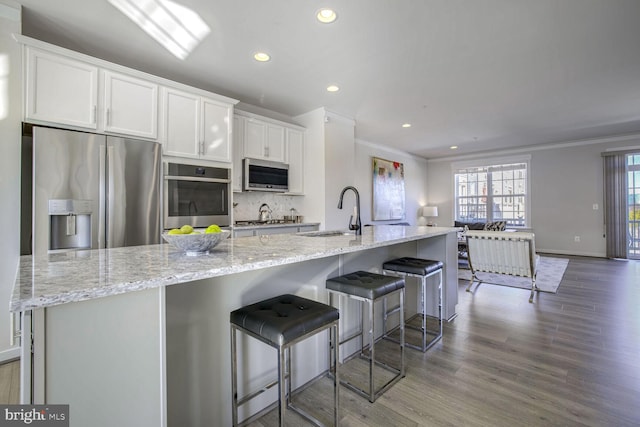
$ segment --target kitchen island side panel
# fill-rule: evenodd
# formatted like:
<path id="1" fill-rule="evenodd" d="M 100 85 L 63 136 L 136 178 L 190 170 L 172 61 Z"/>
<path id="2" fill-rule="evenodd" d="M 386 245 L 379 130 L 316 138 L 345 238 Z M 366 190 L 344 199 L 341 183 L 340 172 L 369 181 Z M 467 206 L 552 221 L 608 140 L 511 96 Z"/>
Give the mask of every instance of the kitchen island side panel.
<path id="1" fill-rule="evenodd" d="M 70 427 L 90 426 L 95 427 L 127 426 L 150 427 L 166 426 L 166 409 L 164 353 L 164 288 L 153 289 L 47 308 L 45 315 L 46 340 L 45 361 L 45 392 L 46 404 L 70 404 Z"/>

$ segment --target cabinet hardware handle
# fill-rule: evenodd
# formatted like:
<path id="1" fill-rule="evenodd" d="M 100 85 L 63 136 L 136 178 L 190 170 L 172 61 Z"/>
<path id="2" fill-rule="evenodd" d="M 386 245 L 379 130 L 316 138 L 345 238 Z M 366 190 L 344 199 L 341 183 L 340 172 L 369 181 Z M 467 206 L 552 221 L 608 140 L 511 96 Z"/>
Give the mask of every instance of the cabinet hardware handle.
<path id="1" fill-rule="evenodd" d="M 110 126 L 111 122 L 110 117 L 110 108 L 107 108 L 106 114 L 107 116 L 106 125 L 109 126 Z"/>
<path id="2" fill-rule="evenodd" d="M 93 124 L 97 124 L 97 105 L 94 105 L 92 111 L 92 122 Z"/>

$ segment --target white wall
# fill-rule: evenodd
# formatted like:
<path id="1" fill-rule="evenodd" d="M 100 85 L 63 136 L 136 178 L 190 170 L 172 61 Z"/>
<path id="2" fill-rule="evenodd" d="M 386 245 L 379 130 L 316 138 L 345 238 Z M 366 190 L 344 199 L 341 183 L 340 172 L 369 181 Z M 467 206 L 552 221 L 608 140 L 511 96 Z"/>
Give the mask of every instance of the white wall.
<path id="1" fill-rule="evenodd" d="M 10 317 L 8 306 L 15 280 L 19 256 L 20 164 L 21 118 L 22 105 L 21 100 L 21 48 L 11 37 L 11 33 L 20 33 L 20 7 L 14 2 L 0 0 L 0 141 L 2 154 L 0 158 L 0 199 L 3 207 L 0 211 L 0 223 L 3 229 L 0 247 L 0 361 L 11 359 L 19 356 L 18 349 L 10 346 Z"/>
<path id="2" fill-rule="evenodd" d="M 531 226 L 536 236 L 536 245 L 539 252 L 605 257 L 605 240 L 603 236 L 603 166 L 601 153 L 608 149 L 617 148 L 636 147 L 640 153 L 640 136 L 635 137 L 614 138 L 574 142 L 534 148 L 529 150 L 517 150 L 498 152 L 474 158 L 482 158 L 506 156 L 517 154 L 531 154 L 530 168 L 531 208 Z M 454 189 L 451 163 L 464 159 L 469 160 L 474 157 L 469 156 L 440 160 L 429 160 L 428 165 L 428 181 L 429 203 L 439 206 L 439 224 L 452 226 L 454 211 L 453 199 Z M 580 236 L 580 242 L 575 242 L 575 236 Z M 593 209 L 593 204 L 598 204 L 598 210 Z"/>
<path id="3" fill-rule="evenodd" d="M 345 186 L 354 186 L 360 191 L 357 181 L 360 172 L 355 166 L 355 124 L 353 120 L 331 113 L 327 112 L 327 121 L 325 125 L 325 219 L 325 229 L 347 229 L 350 216 L 353 212 L 353 206 L 355 206 L 355 197 L 353 192 L 345 193 L 343 210 L 337 208 L 341 191 Z"/>
<path id="4" fill-rule="evenodd" d="M 304 222 L 316 222 L 321 223 L 323 228 L 325 221 L 325 162 L 324 153 L 325 129 L 324 124 L 325 111 L 323 107 L 309 112 L 295 118 L 297 123 L 306 128 L 304 143 L 304 187 L 305 195 L 302 200 L 302 204 L 299 210 L 304 217 Z"/>

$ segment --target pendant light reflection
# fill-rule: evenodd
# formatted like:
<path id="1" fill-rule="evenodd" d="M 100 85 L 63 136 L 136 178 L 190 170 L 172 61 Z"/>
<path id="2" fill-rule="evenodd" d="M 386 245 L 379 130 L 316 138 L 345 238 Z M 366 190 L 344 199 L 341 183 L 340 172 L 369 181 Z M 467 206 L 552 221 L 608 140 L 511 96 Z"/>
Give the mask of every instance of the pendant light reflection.
<path id="1" fill-rule="evenodd" d="M 116 8 L 140 27 L 150 36 L 179 59 L 184 60 L 189 54 L 209 33 L 210 29 L 200 16 L 192 10 L 169 0 L 107 0 Z"/>

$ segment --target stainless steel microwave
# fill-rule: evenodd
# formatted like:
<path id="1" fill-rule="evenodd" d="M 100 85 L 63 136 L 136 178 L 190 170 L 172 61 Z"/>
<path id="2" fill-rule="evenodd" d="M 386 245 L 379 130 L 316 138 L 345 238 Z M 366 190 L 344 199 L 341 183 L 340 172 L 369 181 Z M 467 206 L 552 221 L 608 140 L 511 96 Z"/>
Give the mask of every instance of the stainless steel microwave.
<path id="1" fill-rule="evenodd" d="M 243 159 L 243 191 L 260 191 L 283 192 L 287 192 L 289 187 L 289 165 L 285 163 L 249 158 Z"/>
<path id="2" fill-rule="evenodd" d="M 216 224 L 222 227 L 230 227 L 231 217 L 231 190 L 230 169 L 174 163 L 169 162 L 165 164 L 164 189 L 164 229 L 177 228 L 187 224 L 196 227 L 206 227 L 212 224 Z"/>

